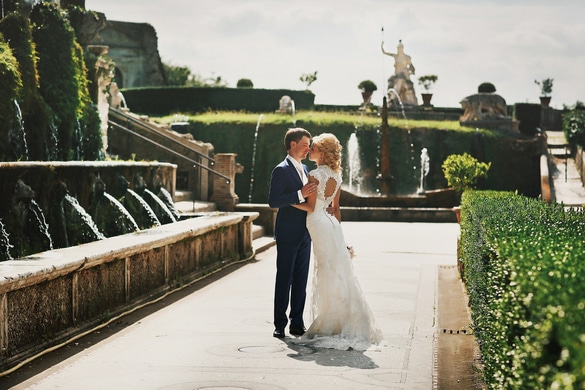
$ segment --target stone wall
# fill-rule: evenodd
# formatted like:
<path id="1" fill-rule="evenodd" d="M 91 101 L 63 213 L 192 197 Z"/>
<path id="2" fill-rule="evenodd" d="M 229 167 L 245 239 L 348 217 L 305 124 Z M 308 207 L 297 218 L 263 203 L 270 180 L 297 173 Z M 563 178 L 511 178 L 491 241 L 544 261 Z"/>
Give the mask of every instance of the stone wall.
<path id="1" fill-rule="evenodd" d="M 168 85 L 158 50 L 157 33 L 151 24 L 114 21 L 108 20 L 99 34 L 88 42 L 89 45 L 104 45 L 109 47 L 108 55 L 115 63 L 115 80 L 119 88 L 125 88 L 149 86 L 161 86 Z"/>
<path id="2" fill-rule="evenodd" d="M 194 218 L 135 233 L 115 237 L 83 245 L 40 253 L 18 260 L 0 262 L 0 370 L 5 370 L 19 361 L 60 343 L 132 308 L 234 262 L 245 260 L 253 256 L 252 237 L 252 222 L 258 217 L 258 213 L 248 213 L 216 214 Z"/>

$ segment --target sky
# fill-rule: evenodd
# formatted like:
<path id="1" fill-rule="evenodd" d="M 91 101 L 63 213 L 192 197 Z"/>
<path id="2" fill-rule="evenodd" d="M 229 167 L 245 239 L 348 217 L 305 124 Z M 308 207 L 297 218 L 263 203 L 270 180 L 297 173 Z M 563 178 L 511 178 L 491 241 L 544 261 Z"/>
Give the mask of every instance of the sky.
<path id="1" fill-rule="evenodd" d="M 266 0 L 86 0 L 86 8 L 104 13 L 109 20 L 151 24 L 157 32 L 159 53 L 163 63 L 188 67 L 193 73 L 205 78 L 220 78 L 233 88 L 241 77 L 251 79 L 255 88 L 304 90 L 307 86 L 299 79 L 303 75 L 317 72 L 317 79 L 309 88 L 315 95 L 315 104 L 359 105 L 363 101 L 357 84 L 366 79 L 374 81 L 378 87 L 372 98 L 374 104 L 381 105 L 387 79 L 394 73 L 394 59 L 381 52 L 382 41 L 385 51 L 395 53 L 400 39 L 415 68 L 412 78 L 420 105 L 422 88 L 417 81 L 419 76 L 434 74 L 439 77 L 432 90 L 432 104 L 437 107 L 459 107 L 462 99 L 477 92 L 477 87 L 484 82 L 491 82 L 507 103 L 539 103 L 540 89 L 535 80 L 554 79 L 551 106 L 560 109 L 585 99 L 585 0 L 300 0 L 290 1 Z"/>

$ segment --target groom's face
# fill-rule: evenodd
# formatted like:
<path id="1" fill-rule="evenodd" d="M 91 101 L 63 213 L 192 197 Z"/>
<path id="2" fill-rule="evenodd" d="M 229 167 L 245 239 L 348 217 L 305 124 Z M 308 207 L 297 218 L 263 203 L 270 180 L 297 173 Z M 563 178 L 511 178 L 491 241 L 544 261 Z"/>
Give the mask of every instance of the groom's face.
<path id="1" fill-rule="evenodd" d="M 310 148 L 310 137 L 303 136 L 299 142 L 291 142 L 291 147 L 289 151 L 289 154 L 298 161 L 300 161 L 306 158 Z"/>

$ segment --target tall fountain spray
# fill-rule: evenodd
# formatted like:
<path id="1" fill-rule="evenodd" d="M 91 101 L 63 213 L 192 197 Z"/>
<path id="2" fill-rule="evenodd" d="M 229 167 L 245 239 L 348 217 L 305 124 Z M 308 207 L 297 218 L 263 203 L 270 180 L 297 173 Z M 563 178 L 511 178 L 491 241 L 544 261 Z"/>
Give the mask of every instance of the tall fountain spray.
<path id="1" fill-rule="evenodd" d="M 380 171 L 377 177 L 380 183 L 380 191 L 381 195 L 390 195 L 390 182 L 391 178 L 390 171 L 389 150 L 388 127 L 388 118 L 387 99 L 385 95 L 383 98 L 383 103 L 381 113 L 382 118 L 380 146 Z"/>
<path id="2" fill-rule="evenodd" d="M 258 133 L 260 124 L 264 114 L 260 114 L 258 118 L 257 123 L 255 130 L 253 148 L 251 167 L 251 171 L 250 184 L 248 202 L 252 204 L 252 196 L 254 181 L 254 172 L 256 153 Z M 293 104 L 293 118 L 294 116 L 294 102 Z"/>
<path id="3" fill-rule="evenodd" d="M 422 148 L 421 152 L 420 161 L 421 159 L 420 178 L 420 185 L 418 193 L 422 195 L 425 191 L 425 179 L 429 172 L 430 166 L 430 159 L 427 148 Z"/>
<path id="4" fill-rule="evenodd" d="M 408 138 L 410 149 L 410 164 L 412 164 L 412 172 L 415 179 L 416 179 L 417 168 L 415 159 L 414 148 L 414 144 L 412 140 L 412 135 L 407 116 L 406 115 L 404 105 L 398 93 L 393 87 L 388 90 L 388 95 L 392 94 L 396 96 L 399 104 L 401 114 L 404 119 L 407 130 Z"/>
<path id="5" fill-rule="evenodd" d="M 348 189 L 350 192 L 354 192 L 358 194 L 361 192 L 361 169 L 360 154 L 359 145 L 356 133 L 355 132 L 351 134 L 347 144 L 349 180 L 348 186 L 349 185 Z"/>

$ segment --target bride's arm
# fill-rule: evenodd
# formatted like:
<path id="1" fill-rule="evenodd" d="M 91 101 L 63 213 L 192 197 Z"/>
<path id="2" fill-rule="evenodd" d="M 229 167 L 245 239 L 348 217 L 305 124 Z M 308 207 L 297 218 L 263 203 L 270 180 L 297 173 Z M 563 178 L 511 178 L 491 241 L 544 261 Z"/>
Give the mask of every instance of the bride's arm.
<path id="1" fill-rule="evenodd" d="M 316 191 L 315 191 L 306 198 L 306 202 L 298 204 L 293 204 L 292 206 L 305 211 L 309 212 L 313 212 L 315 207 L 316 199 Z M 308 182 L 311 183 L 318 185 L 318 181 L 314 176 L 310 175 L 308 177 Z"/>

